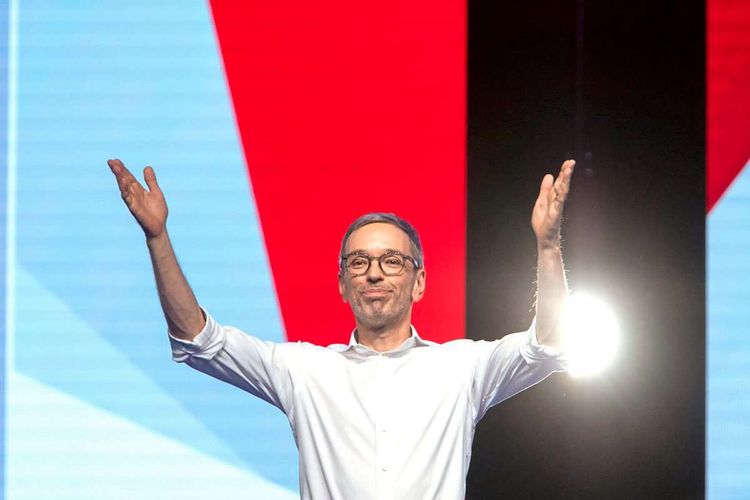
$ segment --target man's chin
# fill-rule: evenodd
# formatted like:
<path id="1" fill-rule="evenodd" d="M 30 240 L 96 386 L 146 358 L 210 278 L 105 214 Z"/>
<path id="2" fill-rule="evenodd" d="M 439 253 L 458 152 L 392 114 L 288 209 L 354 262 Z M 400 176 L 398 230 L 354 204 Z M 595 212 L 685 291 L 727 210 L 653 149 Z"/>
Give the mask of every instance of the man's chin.
<path id="1" fill-rule="evenodd" d="M 365 308 L 371 310 L 366 310 L 357 317 L 359 323 L 366 326 L 371 329 L 375 330 L 385 328 L 394 321 L 393 315 L 386 314 L 384 310 L 374 311 L 369 308 Z"/>

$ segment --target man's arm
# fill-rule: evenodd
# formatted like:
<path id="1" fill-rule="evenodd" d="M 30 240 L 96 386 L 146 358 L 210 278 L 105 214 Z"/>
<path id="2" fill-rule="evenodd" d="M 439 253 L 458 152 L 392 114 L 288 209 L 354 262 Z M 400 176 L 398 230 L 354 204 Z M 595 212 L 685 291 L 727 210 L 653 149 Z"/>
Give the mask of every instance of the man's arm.
<path id="1" fill-rule="evenodd" d="M 158 185 L 153 169 L 147 166 L 143 171 L 148 190 L 128 171 L 120 160 L 114 159 L 107 162 L 117 181 L 123 199 L 131 213 L 144 231 L 151 259 L 160 302 L 171 334 L 180 339 L 192 341 L 205 326 L 206 320 L 177 260 L 166 229 L 168 210 L 164 196 Z"/>
<path id="2" fill-rule="evenodd" d="M 545 175 L 532 214 L 532 227 L 537 239 L 538 258 L 537 271 L 536 320 L 536 333 L 538 342 L 558 349 L 562 347 L 558 325 L 564 303 L 568 294 L 561 253 L 560 231 L 564 204 L 569 191 L 571 178 L 575 163 L 572 159 L 564 162 L 556 179 L 550 174 Z"/>

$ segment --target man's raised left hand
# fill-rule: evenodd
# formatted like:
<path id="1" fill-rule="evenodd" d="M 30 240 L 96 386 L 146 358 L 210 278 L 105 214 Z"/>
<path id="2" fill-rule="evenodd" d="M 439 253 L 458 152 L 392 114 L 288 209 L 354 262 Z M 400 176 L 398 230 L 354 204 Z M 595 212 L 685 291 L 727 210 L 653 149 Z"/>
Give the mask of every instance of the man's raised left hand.
<path id="1" fill-rule="evenodd" d="M 542 181 L 539 194 L 532 211 L 531 224 L 536 237 L 539 248 L 555 248 L 560 246 L 560 231 L 564 204 L 569 191 L 571 179 L 575 164 L 575 160 L 567 160 L 562 165 L 560 172 L 556 179 L 550 174 L 545 175 Z"/>

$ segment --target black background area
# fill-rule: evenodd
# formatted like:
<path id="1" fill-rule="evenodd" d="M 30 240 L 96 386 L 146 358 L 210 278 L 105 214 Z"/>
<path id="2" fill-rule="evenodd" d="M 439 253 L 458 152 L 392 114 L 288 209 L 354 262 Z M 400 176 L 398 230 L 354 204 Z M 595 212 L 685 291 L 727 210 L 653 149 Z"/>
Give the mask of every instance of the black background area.
<path id="1" fill-rule="evenodd" d="M 602 376 L 580 380 L 561 373 L 492 409 L 477 428 L 467 488 L 468 499 L 521 498 L 577 499 L 698 498 L 704 497 L 705 301 L 705 4 L 697 1 L 629 1 L 585 2 L 580 1 L 469 2 L 469 112 L 467 332 L 472 339 L 491 339 L 526 328 L 532 317 L 536 256 L 535 241 L 529 225 L 530 212 L 544 172 L 556 173 L 565 158 L 575 157 L 577 164 L 563 229 L 565 259 L 571 290 L 592 292 L 606 299 L 617 312 L 622 332 L 622 346 L 616 364 Z"/>

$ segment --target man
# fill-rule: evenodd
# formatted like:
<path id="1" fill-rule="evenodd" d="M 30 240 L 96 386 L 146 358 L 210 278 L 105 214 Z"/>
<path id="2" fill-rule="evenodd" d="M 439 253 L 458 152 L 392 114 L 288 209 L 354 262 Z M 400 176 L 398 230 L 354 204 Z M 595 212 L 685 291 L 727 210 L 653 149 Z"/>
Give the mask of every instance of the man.
<path id="1" fill-rule="evenodd" d="M 249 336 L 235 328 L 221 325 L 200 307 L 178 264 L 166 230 L 167 206 L 151 166 L 144 169 L 145 189 L 119 160 L 109 160 L 109 166 L 116 177 L 124 201 L 144 231 L 175 360 L 230 383 L 280 408 L 288 417 L 300 455 L 300 488 L 302 499 L 463 499 L 475 426 L 490 407 L 564 368 L 557 322 L 567 292 L 560 250 L 560 224 L 575 162 L 565 161 L 557 178 L 545 175 L 532 214 L 532 226 L 538 241 L 538 270 L 536 320 L 528 330 L 506 336 L 493 342 L 458 340 L 439 345 L 422 339 L 410 323 L 412 307 L 424 295 L 426 280 L 421 243 L 412 225 L 391 214 L 367 214 L 353 223 L 342 242 L 338 280 L 342 299 L 350 304 L 356 325 L 349 344 L 320 347 L 305 343 L 274 344 Z"/>

